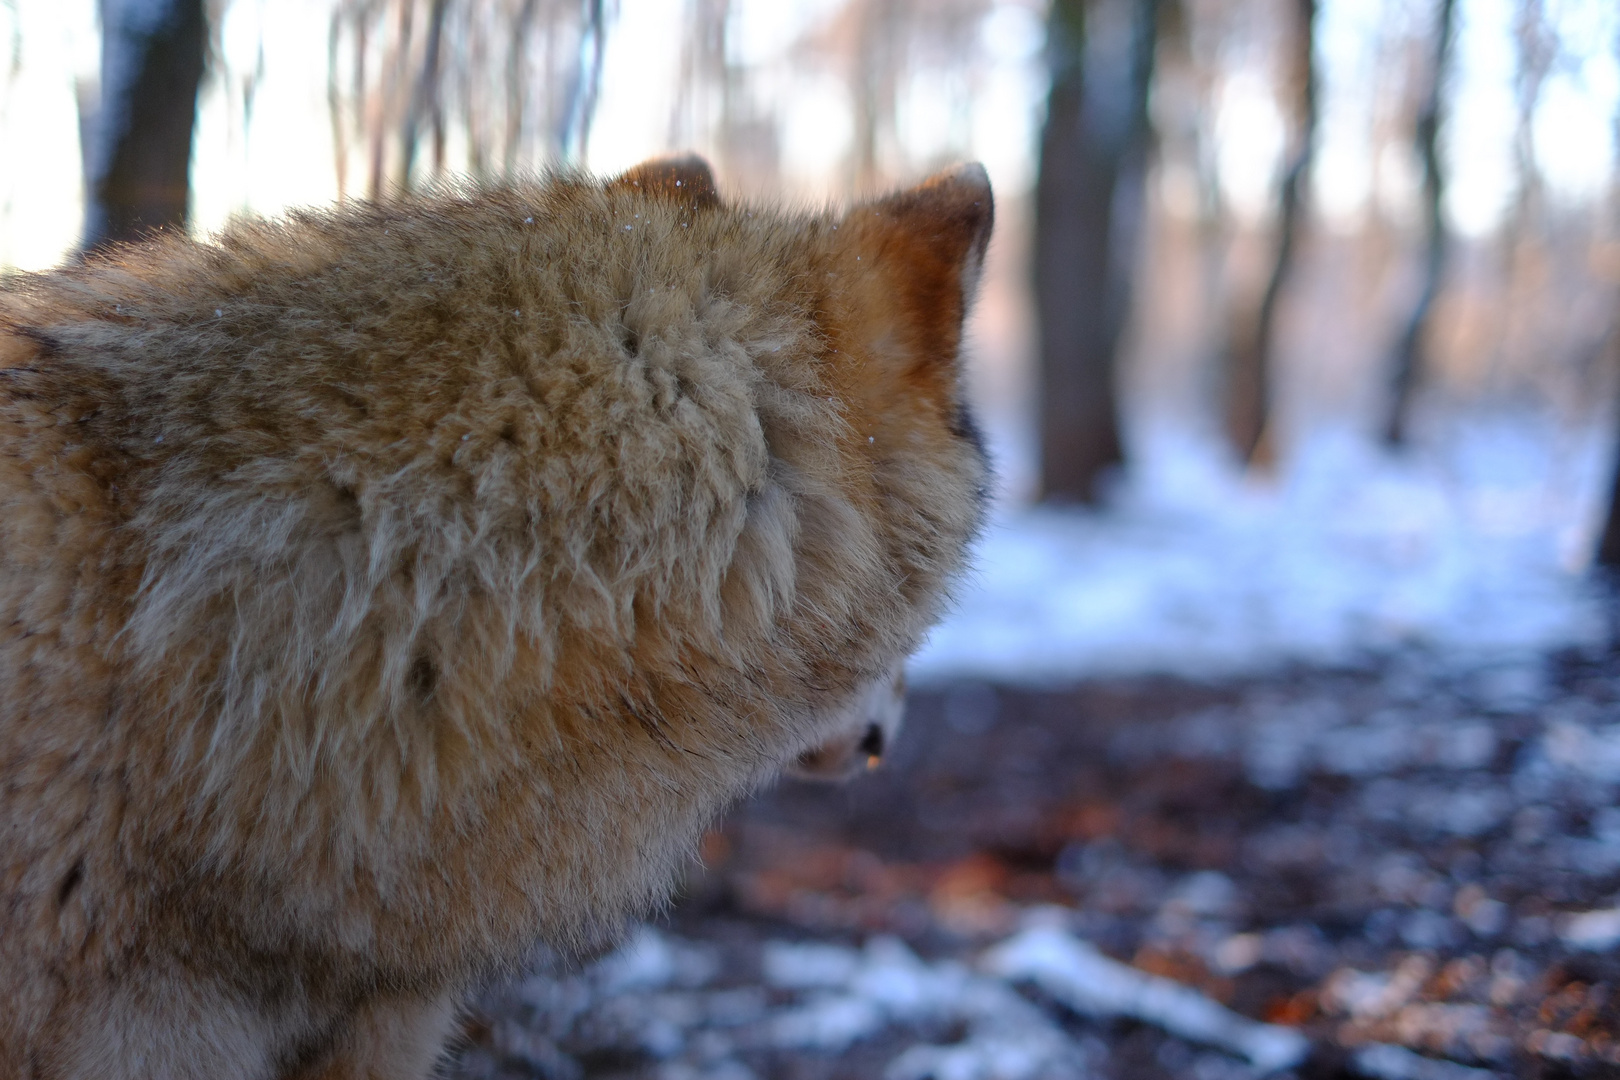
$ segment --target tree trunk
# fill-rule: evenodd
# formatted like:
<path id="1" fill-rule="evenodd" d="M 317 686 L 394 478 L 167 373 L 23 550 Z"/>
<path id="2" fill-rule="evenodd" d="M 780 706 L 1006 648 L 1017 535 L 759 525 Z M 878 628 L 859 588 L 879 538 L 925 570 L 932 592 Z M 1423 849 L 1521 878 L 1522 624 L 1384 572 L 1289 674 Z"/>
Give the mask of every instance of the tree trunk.
<path id="1" fill-rule="evenodd" d="M 1516 109 L 1513 143 L 1517 190 L 1507 224 L 1506 248 L 1511 256 L 1518 244 L 1533 228 L 1541 206 L 1542 182 L 1535 158 L 1533 130 L 1535 113 L 1540 103 L 1543 86 L 1557 56 L 1558 39 L 1548 20 L 1544 0 L 1519 0 L 1514 29 L 1517 56 L 1514 82 Z"/>
<path id="2" fill-rule="evenodd" d="M 197 94 L 204 66 L 207 26 L 203 0 L 102 0 L 100 7 L 103 32 L 100 102 L 85 128 L 86 211 L 82 249 L 85 253 L 162 228 L 183 227 L 187 219 L 190 163 Z"/>
<path id="3" fill-rule="evenodd" d="M 1441 0 L 1435 37 L 1431 88 L 1416 124 L 1416 142 L 1423 164 L 1423 201 L 1425 232 L 1424 275 L 1421 291 L 1394 354 L 1391 402 L 1384 427 L 1384 441 L 1391 446 L 1401 446 L 1407 438 L 1412 397 L 1425 364 L 1429 320 L 1435 298 L 1439 293 L 1448 257 L 1448 240 L 1441 214 L 1446 182 L 1438 151 L 1438 135 L 1443 119 L 1443 93 L 1454 42 L 1456 0 Z"/>
<path id="4" fill-rule="evenodd" d="M 1048 55 L 1052 78 L 1036 188 L 1034 270 L 1040 344 L 1041 497 L 1049 500 L 1094 502 L 1104 473 L 1123 462 L 1117 403 L 1116 355 L 1129 310 L 1130 288 L 1143 210 L 1148 134 L 1147 100 L 1156 36 L 1157 0 L 1054 0 L 1049 14 Z"/>
<path id="5" fill-rule="evenodd" d="M 421 129 L 425 121 L 431 130 L 433 157 L 433 176 L 441 176 L 445 163 L 445 132 L 441 75 L 441 57 L 448 0 L 432 0 L 429 11 L 429 24 L 422 62 L 401 135 L 400 185 L 407 191 L 413 187 L 413 174 Z"/>
<path id="6" fill-rule="evenodd" d="M 1226 430 L 1238 457 L 1251 466 L 1269 464 L 1273 453 L 1270 414 L 1275 327 L 1278 304 L 1292 270 L 1316 138 L 1318 82 L 1314 57 L 1316 0 L 1295 0 L 1293 33 L 1290 38 L 1289 81 L 1294 112 L 1291 153 L 1280 188 L 1276 242 L 1272 270 L 1256 309 L 1234 320 L 1226 354 Z"/>
<path id="7" fill-rule="evenodd" d="M 578 72 L 567 96 L 568 104 L 563 125 L 557 139 L 564 161 L 581 168 L 587 165 L 588 144 L 598 102 L 605 52 L 607 25 L 603 0 L 583 0 L 584 22 L 582 32 L 581 59 Z M 588 49 L 589 62 L 582 58 Z"/>
<path id="8" fill-rule="evenodd" d="M 1617 447 L 1608 512 L 1595 555 L 1595 563 L 1599 570 L 1606 573 L 1612 582 L 1620 583 L 1620 448 Z M 1620 318 L 1611 324 L 1610 337 L 1611 357 L 1620 362 Z M 1620 211 L 1620 172 L 1611 173 L 1611 186 L 1609 196 L 1612 208 Z M 1616 633 L 1617 615 L 1611 608 L 1611 645 L 1620 644 L 1620 633 Z M 1616 110 L 1613 120 L 1614 138 L 1620 141 L 1620 110 Z M 1617 29 L 1614 47 L 1616 57 L 1620 59 L 1620 28 Z M 1620 311 L 1620 302 L 1613 310 Z"/>
<path id="9" fill-rule="evenodd" d="M 1608 510 L 1595 555 L 1594 562 L 1599 569 L 1607 572 L 1611 580 L 1620 583 L 1620 453 L 1616 453 Z M 1620 356 L 1620 325 L 1611 330 L 1611 352 Z"/>
<path id="10" fill-rule="evenodd" d="M 887 137 L 892 137 L 898 77 L 902 61 L 900 50 L 906 29 L 898 0 L 865 0 L 857 6 L 856 38 L 851 83 L 855 106 L 850 192 L 857 197 L 870 197 L 887 183 L 884 165 Z"/>

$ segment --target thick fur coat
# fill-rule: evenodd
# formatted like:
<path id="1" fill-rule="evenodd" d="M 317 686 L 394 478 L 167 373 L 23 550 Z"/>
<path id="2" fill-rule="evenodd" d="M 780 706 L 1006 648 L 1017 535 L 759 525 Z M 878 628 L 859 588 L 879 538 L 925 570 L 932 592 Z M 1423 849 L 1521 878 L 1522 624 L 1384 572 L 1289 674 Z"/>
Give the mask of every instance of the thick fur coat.
<path id="1" fill-rule="evenodd" d="M 0 1077 L 51 1078 L 422 1077 L 433 1065 L 460 996 L 541 945 L 567 953 L 597 948 L 628 918 L 660 902 L 703 828 L 730 800 L 848 734 L 937 616 L 981 521 L 987 466 L 959 392 L 960 333 L 993 217 L 984 170 L 969 165 L 844 214 L 797 214 L 721 203 L 701 161 L 648 164 L 607 184 L 569 177 L 236 224 L 208 243 L 159 238 L 65 270 L 0 282 Z"/>

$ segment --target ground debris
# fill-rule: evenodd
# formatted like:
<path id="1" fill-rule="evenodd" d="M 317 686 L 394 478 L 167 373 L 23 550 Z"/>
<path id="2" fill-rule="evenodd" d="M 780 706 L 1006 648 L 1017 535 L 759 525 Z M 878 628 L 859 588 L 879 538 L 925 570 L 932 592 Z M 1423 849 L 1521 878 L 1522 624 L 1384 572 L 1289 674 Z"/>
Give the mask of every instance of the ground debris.
<path id="1" fill-rule="evenodd" d="M 966 684 L 914 697 L 908 727 L 889 767 L 844 790 L 785 785 L 745 806 L 709 837 L 665 929 L 642 929 L 624 949 L 580 973 L 539 976 L 490 992 L 451 1076 L 577 1079 L 1040 1080 L 1063 1078 L 1254 1080 L 1262 1075 L 1433 1080 L 1620 1076 L 1620 757 L 1620 658 L 1551 657 L 1527 694 L 1504 695 L 1488 670 L 1460 670 L 1406 655 L 1347 671 L 1295 671 L 1229 685 L 1142 679 L 1095 683 L 1060 692 Z"/>

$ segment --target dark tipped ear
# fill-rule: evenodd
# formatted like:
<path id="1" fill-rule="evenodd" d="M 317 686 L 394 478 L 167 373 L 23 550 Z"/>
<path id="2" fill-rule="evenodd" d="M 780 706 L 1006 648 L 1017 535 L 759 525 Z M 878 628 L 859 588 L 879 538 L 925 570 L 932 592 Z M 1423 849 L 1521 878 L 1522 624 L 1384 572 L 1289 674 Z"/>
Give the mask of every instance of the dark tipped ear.
<path id="1" fill-rule="evenodd" d="M 835 243 L 837 274 L 849 282 L 852 312 L 871 357 L 901 364 L 901 370 L 920 375 L 927 369 L 952 371 L 960 346 L 963 321 L 976 291 L 993 223 L 993 198 L 984 167 L 974 162 L 936 174 L 919 185 L 851 209 L 840 224 Z"/>
<path id="2" fill-rule="evenodd" d="M 908 234 L 916 255 L 926 252 L 942 271 L 956 275 L 967 301 L 975 294 L 993 225 L 994 211 L 990 181 L 982 164 L 971 162 L 936 173 L 913 188 L 889 195 L 850 211 L 847 221 L 869 227 L 883 221 L 888 227 Z"/>
<path id="3" fill-rule="evenodd" d="M 640 190 L 650 194 L 670 197 L 694 207 L 710 207 L 720 204 L 711 168 L 700 156 L 690 154 L 680 156 L 652 159 L 635 166 L 608 183 L 609 188 L 628 188 Z"/>

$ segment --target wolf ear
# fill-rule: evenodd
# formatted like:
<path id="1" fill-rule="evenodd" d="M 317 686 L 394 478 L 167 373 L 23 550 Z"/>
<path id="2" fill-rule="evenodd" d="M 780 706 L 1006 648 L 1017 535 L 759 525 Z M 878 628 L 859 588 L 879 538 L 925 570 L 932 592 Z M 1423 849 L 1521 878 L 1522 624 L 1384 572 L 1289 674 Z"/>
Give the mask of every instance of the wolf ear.
<path id="1" fill-rule="evenodd" d="M 658 196 L 669 197 L 695 207 L 711 207 L 720 204 L 711 168 L 701 157 L 691 154 L 678 156 L 651 159 L 635 166 L 607 183 L 609 188 L 627 188 Z"/>
<path id="2" fill-rule="evenodd" d="M 982 165 L 969 163 L 936 174 L 914 187 L 853 208 L 840 223 L 835 244 L 835 272 L 850 282 L 849 294 L 861 343 L 872 360 L 901 364 L 902 373 L 919 374 L 925 369 L 954 371 L 964 318 L 976 292 L 993 223 L 993 200 L 988 177 Z"/>

